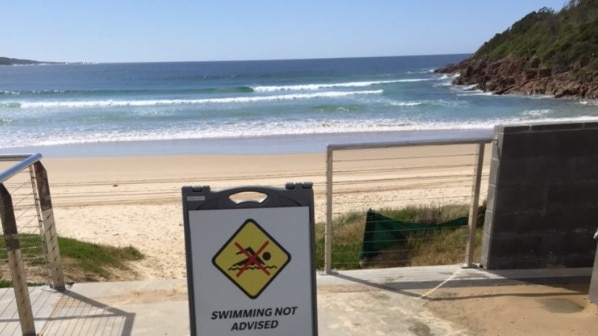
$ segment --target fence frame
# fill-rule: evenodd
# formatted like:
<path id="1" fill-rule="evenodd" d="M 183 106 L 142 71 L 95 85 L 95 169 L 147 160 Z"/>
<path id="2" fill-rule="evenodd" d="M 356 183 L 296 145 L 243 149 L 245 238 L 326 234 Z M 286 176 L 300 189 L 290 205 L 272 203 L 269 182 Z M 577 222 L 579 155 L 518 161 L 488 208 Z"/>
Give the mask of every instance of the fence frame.
<path id="1" fill-rule="evenodd" d="M 474 239 L 476 230 L 481 182 L 481 177 L 483 169 L 484 151 L 485 146 L 493 141 L 492 136 L 484 137 L 467 138 L 440 140 L 421 140 L 417 141 L 409 140 L 390 142 L 357 143 L 353 144 L 331 144 L 327 145 L 326 158 L 326 219 L 324 237 L 325 241 L 324 262 L 324 270 L 325 274 L 332 274 L 332 224 L 333 208 L 332 204 L 333 188 L 333 164 L 335 151 L 367 149 L 376 149 L 397 147 L 426 146 L 461 145 L 466 144 L 477 145 L 475 154 L 472 191 L 468 223 L 469 231 L 465 257 L 464 267 L 474 267 L 473 261 Z"/>
<path id="2" fill-rule="evenodd" d="M 24 335 L 36 335 L 33 315 L 18 233 L 12 198 L 4 183 L 17 174 L 28 169 L 30 174 L 38 219 L 40 223 L 40 233 L 46 261 L 50 272 L 51 282 L 50 286 L 56 290 L 65 291 L 65 285 L 60 254 L 59 250 L 47 173 L 41 162 L 42 154 L 8 155 L 0 155 L 0 161 L 20 161 L 0 173 L 0 216 L 7 253 L 22 333 Z"/>

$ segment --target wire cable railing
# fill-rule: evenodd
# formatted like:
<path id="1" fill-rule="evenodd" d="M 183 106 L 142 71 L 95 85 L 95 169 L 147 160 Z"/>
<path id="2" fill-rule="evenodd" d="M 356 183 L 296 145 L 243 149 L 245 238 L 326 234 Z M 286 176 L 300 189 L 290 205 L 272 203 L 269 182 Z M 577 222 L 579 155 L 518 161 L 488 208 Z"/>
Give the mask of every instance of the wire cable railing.
<path id="1" fill-rule="evenodd" d="M 467 266 L 473 265 L 474 239 L 480 199 L 485 199 L 490 165 L 489 159 L 483 156 L 485 149 L 492 140 L 488 137 L 414 142 L 404 141 L 377 143 L 328 145 L 326 156 L 326 222 L 324 232 L 324 269 L 327 274 L 334 268 L 353 268 L 355 257 L 349 258 L 343 254 L 360 255 L 369 254 L 363 248 L 367 234 L 365 217 L 355 228 L 343 222 L 343 218 L 358 214 L 366 214 L 371 210 L 386 211 L 410 208 L 437 208 L 450 207 L 459 208 L 460 215 L 465 217 L 466 225 L 458 229 L 457 240 L 462 242 L 462 258 Z M 421 248 L 426 245 L 425 240 L 433 238 L 436 234 L 419 235 L 412 232 L 402 232 L 410 236 L 409 245 L 398 243 L 376 254 L 385 256 L 374 263 L 370 262 L 370 267 L 386 267 L 406 264 L 409 249 Z M 389 236 L 398 234 L 387 228 Z M 441 230 L 442 234 L 447 234 L 447 230 Z M 381 239 L 381 245 L 388 243 Z M 365 266 L 360 258 L 360 266 Z"/>

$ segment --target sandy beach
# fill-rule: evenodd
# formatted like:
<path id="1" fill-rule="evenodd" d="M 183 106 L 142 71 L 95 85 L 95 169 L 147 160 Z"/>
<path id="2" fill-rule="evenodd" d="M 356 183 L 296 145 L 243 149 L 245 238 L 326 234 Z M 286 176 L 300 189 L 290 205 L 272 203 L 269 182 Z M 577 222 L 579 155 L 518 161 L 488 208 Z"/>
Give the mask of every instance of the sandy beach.
<path id="1" fill-rule="evenodd" d="M 140 156 L 118 157 L 51 158 L 42 160 L 48 171 L 57 226 L 58 235 L 94 242 L 123 246 L 132 245 L 147 256 L 138 266 L 139 279 L 168 279 L 185 277 L 184 241 L 181 190 L 183 186 L 209 185 L 213 191 L 241 186 L 266 186 L 282 188 L 288 182 L 312 182 L 314 191 L 314 209 L 316 224 L 326 220 L 326 154 L 309 153 L 304 154 Z M 371 208 L 393 207 L 420 202 L 434 204 L 465 201 L 471 192 L 471 145 L 467 148 L 449 147 L 427 147 L 424 157 L 418 148 L 407 148 L 398 153 L 392 149 L 342 152 L 335 154 L 335 182 L 333 209 L 335 215 L 355 210 L 364 212 Z M 390 157 L 397 157 L 396 161 L 387 162 Z M 441 165 L 437 159 L 443 156 Z"/>
<path id="2" fill-rule="evenodd" d="M 287 155 L 231 155 L 165 156 L 70 158 L 45 159 L 43 162 L 49 173 L 57 227 L 59 235 L 89 241 L 120 246 L 132 245 L 147 256 L 136 269 L 141 279 L 162 279 L 183 278 L 186 274 L 181 190 L 183 186 L 208 185 L 214 190 L 245 185 L 263 185 L 283 188 L 286 182 L 313 181 L 318 199 L 318 204 L 322 204 L 325 163 L 322 155 L 316 154 Z M 323 209 L 319 206 L 318 212 L 321 219 Z"/>
<path id="3" fill-rule="evenodd" d="M 189 185 L 209 185 L 213 190 L 244 185 L 263 185 L 281 187 L 287 182 L 300 182 L 309 181 L 314 183 L 316 221 L 323 221 L 325 217 L 325 154 L 256 155 L 209 155 L 66 158 L 47 158 L 42 161 L 49 174 L 58 235 L 94 242 L 122 246 L 133 245 L 147 257 L 135 266 L 139 279 L 181 279 L 186 277 L 181 187 Z M 587 287 L 574 287 L 530 285 L 449 289 L 439 289 L 426 306 L 432 314 L 465 331 L 467 335 L 594 335 L 598 327 L 598 309 L 587 301 Z M 554 304 L 554 299 L 578 308 L 566 310 L 540 309 L 542 305 Z M 445 189 L 467 194 L 458 187 L 447 185 Z M 372 180 L 374 173 L 358 176 L 365 181 Z M 470 167 L 455 169 L 471 174 Z"/>

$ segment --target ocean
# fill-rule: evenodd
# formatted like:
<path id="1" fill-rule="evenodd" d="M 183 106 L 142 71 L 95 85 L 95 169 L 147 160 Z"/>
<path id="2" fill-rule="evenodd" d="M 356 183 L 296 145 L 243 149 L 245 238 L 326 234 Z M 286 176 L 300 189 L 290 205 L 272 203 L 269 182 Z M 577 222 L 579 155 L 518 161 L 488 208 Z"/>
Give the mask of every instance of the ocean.
<path id="1" fill-rule="evenodd" d="M 465 59 L 468 55 L 436 55 L 389 57 L 297 60 L 150 63 L 54 64 L 0 67 L 0 153 L 41 153 L 46 156 L 93 156 L 227 153 L 284 153 L 325 151 L 327 144 L 450 138 L 491 134 L 492 128 L 499 124 L 593 120 L 598 119 L 598 102 L 560 99 L 544 96 L 498 96 L 450 84 L 453 77 L 432 72 L 436 68 Z"/>

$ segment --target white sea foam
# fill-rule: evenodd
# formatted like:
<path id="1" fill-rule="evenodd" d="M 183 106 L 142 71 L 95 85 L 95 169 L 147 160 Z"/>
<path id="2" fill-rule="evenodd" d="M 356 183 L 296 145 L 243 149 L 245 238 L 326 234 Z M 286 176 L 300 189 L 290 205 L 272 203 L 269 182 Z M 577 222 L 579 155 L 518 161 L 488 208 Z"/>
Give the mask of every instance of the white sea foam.
<path id="1" fill-rule="evenodd" d="M 468 89 L 461 92 L 456 95 L 463 97 L 468 96 L 490 96 L 495 95 L 491 92 L 485 92 L 481 90 L 477 89 L 469 88 Z"/>
<path id="2" fill-rule="evenodd" d="M 80 101 L 52 101 L 30 102 L 21 102 L 20 107 L 24 109 L 39 108 L 79 108 L 102 107 L 129 107 L 152 106 L 179 105 L 204 104 L 223 104 L 246 103 L 300 100 L 305 99 L 328 98 L 338 98 L 359 95 L 379 95 L 383 93 L 383 90 L 369 90 L 367 91 L 334 91 L 310 93 L 301 93 L 282 95 L 258 96 L 233 97 L 219 98 L 193 99 L 170 99 L 148 100 L 102 100 Z"/>
<path id="3" fill-rule="evenodd" d="M 399 82 L 403 82 L 407 83 L 418 82 L 430 81 L 434 79 L 426 78 L 415 78 L 413 79 L 404 79 L 397 81 Z"/>
<path id="4" fill-rule="evenodd" d="M 59 133 L 49 134 L 35 134 L 27 137 L 22 134 L 14 134 L 13 136 L 0 138 L 0 148 L 9 148 L 29 146 L 41 146 L 75 144 L 105 143 L 139 141 L 234 138 L 246 138 L 250 137 L 322 134 L 379 132 L 392 131 L 459 130 L 489 129 L 500 124 L 506 124 L 510 125 L 551 122 L 598 121 L 598 118 L 578 117 L 562 119 L 550 118 L 531 120 L 524 117 L 512 117 L 510 118 L 496 118 L 484 120 L 455 121 L 451 122 L 429 121 L 415 121 L 407 119 L 380 119 L 346 120 L 340 119 L 321 121 L 323 120 L 282 120 L 270 122 L 259 121 L 247 123 L 203 125 L 200 133 L 194 125 L 183 125 L 151 132 L 140 130 L 133 130 L 125 132 L 117 132 L 106 130 L 97 130 L 93 132 L 77 132 L 66 129 Z"/>
<path id="5" fill-rule="evenodd" d="M 533 99 L 553 99 L 555 98 L 554 95 L 542 94 L 535 94 L 531 95 L 527 94 L 519 94 L 519 96 L 526 97 Z"/>
<path id="6" fill-rule="evenodd" d="M 416 82 L 430 80 L 428 79 L 396 79 L 398 80 L 376 81 L 345 82 L 343 83 L 321 83 L 307 84 L 295 85 L 273 86 L 258 86 L 251 88 L 256 92 L 265 92 L 288 91 L 312 91 L 324 89 L 335 88 L 346 88 L 367 87 L 371 86 L 389 84 L 405 82 Z"/>
<path id="7" fill-rule="evenodd" d="M 581 105 L 598 106 L 598 99 L 593 99 L 595 100 L 580 100 L 579 103 Z"/>
<path id="8" fill-rule="evenodd" d="M 423 102 L 419 101 L 400 102 L 392 101 L 394 102 L 390 102 L 390 105 L 393 106 L 402 106 L 407 107 L 414 106 L 418 106 L 423 104 Z"/>
<path id="9" fill-rule="evenodd" d="M 541 118 L 550 113 L 552 111 L 549 109 L 539 109 L 537 110 L 528 110 L 523 112 L 522 115 L 527 117 L 534 118 L 534 119 Z"/>

